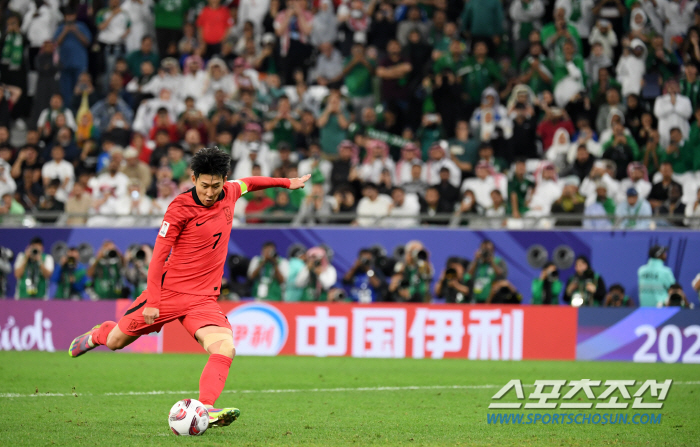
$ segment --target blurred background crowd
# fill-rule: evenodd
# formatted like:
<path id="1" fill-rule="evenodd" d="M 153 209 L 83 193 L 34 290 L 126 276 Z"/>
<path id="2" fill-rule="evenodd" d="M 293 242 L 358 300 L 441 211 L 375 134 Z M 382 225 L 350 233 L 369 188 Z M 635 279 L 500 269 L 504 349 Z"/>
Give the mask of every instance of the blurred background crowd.
<path id="1" fill-rule="evenodd" d="M 172 197 L 192 187 L 187 160 L 203 147 L 215 145 L 233 156 L 230 179 L 253 175 L 293 177 L 311 173 L 313 185 L 301 191 L 266 190 L 247 194 L 236 208 L 236 223 L 350 224 L 364 226 L 468 225 L 472 227 L 570 227 L 644 229 L 659 226 L 700 226 L 700 78 L 700 9 L 696 0 L 313 0 L 234 0 L 227 4 L 217 0 L 1 0 L 0 9 L 0 219 L 3 225 L 157 226 Z"/>
<path id="2" fill-rule="evenodd" d="M 530 251 L 527 262 L 539 272 L 527 285 L 521 283 L 521 291 L 509 278 L 508 257 L 490 239 L 483 239 L 470 259 L 464 253 L 449 255 L 442 265 L 434 265 L 429 247 L 418 239 L 395 246 L 391 253 L 381 244 L 359 248 L 356 257 L 339 268 L 332 245 L 324 244 L 309 247 L 295 242 L 282 254 L 274 241 L 264 241 L 258 253 L 234 253 L 229 256 L 220 289 L 219 300 L 249 300 L 287 302 L 331 301 L 364 303 L 391 302 L 467 304 L 471 303 L 557 305 L 601 307 L 656 307 L 675 306 L 694 308 L 695 298 L 700 292 L 700 272 L 689 284 L 681 285 L 668 265 L 668 247 L 657 245 L 650 246 L 647 259 L 630 259 L 639 265 L 636 277 L 615 275 L 622 282 L 614 283 L 604 276 L 614 273 L 598 271 L 587 256 L 570 251 L 564 256 L 554 256 L 551 261 L 542 252 Z M 46 248 L 41 237 L 33 237 L 22 252 L 15 254 L 8 248 L 0 247 L 0 298 L 72 300 L 99 300 L 138 297 L 146 288 L 152 249 L 151 245 L 135 243 L 122 251 L 113 241 L 106 240 L 97 248 L 85 242 L 73 247 L 60 240 Z M 14 287 L 9 287 L 9 276 L 14 276 Z M 636 282 L 635 294 L 625 290 L 630 288 Z"/>

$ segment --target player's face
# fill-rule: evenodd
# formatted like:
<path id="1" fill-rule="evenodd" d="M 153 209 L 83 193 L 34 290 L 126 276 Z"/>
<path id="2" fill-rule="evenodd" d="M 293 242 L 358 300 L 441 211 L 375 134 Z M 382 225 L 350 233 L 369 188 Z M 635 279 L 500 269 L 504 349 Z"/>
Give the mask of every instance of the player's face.
<path id="1" fill-rule="evenodd" d="M 223 188 L 223 186 L 226 181 L 227 177 L 221 178 L 223 177 L 203 174 L 196 178 L 193 174 L 191 179 L 195 185 L 197 195 L 202 204 L 207 207 L 211 206 L 215 203 Z"/>

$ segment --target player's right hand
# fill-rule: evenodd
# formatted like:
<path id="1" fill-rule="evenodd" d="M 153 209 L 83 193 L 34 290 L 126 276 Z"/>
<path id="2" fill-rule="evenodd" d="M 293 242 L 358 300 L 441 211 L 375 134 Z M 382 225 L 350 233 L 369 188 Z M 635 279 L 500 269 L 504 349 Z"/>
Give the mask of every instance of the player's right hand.
<path id="1" fill-rule="evenodd" d="M 146 307 L 143 311 L 143 315 L 145 323 L 149 325 L 154 324 L 155 320 L 159 317 L 159 309 L 157 308 L 152 308 Z"/>

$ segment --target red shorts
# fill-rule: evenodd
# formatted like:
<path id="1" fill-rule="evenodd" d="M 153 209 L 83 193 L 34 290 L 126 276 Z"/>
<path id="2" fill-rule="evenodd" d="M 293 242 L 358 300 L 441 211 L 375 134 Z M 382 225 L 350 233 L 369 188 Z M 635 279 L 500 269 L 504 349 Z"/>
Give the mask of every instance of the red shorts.
<path id="1" fill-rule="evenodd" d="M 209 326 L 232 328 L 217 301 L 217 296 L 190 295 L 168 290 L 161 290 L 161 300 L 159 308 L 159 316 L 154 323 L 150 325 L 146 324 L 143 315 L 143 310 L 147 305 L 147 289 L 134 301 L 125 314 L 119 321 L 118 326 L 123 333 L 132 336 L 139 336 L 160 331 L 164 324 L 178 319 L 190 335 L 194 337 L 196 331 L 202 327 Z"/>

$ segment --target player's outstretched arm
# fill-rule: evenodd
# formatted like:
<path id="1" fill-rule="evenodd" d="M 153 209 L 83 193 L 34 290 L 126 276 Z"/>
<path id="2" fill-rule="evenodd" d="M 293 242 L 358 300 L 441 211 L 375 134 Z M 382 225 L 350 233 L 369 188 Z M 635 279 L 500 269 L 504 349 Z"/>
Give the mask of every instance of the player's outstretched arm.
<path id="1" fill-rule="evenodd" d="M 147 324 L 152 324 L 159 316 L 159 311 L 161 295 L 161 285 L 164 265 L 170 252 L 172 247 L 170 243 L 161 237 L 157 237 L 155 243 L 152 257 L 149 266 L 147 281 L 147 288 L 145 293 L 147 294 L 147 302 L 143 312 L 144 319 Z"/>
<path id="2" fill-rule="evenodd" d="M 249 191 L 253 191 L 263 189 L 275 187 L 281 187 L 293 190 L 303 188 L 305 183 L 310 179 L 311 175 L 308 174 L 300 178 L 286 179 L 288 178 L 277 178 L 258 176 L 241 178 L 237 180 L 232 181 L 240 184 L 243 194 Z"/>

